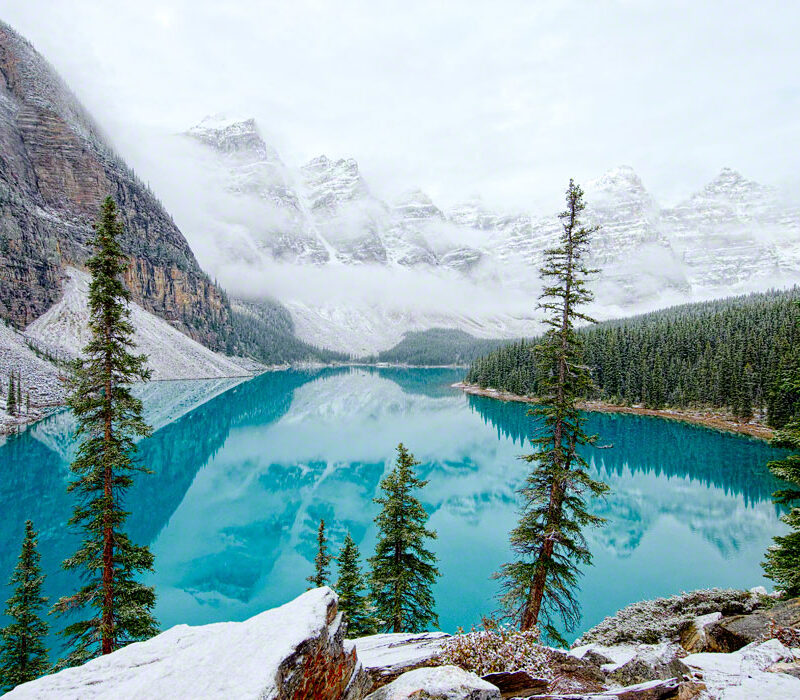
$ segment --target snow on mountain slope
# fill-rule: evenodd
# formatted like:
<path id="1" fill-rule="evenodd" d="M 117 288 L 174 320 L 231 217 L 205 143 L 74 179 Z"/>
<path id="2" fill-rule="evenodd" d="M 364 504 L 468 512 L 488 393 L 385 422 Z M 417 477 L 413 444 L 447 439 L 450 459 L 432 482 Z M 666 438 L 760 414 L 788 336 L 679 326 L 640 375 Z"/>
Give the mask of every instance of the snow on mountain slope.
<path id="1" fill-rule="evenodd" d="M 221 377 L 247 376 L 251 374 L 233 359 L 212 351 L 181 333 L 165 321 L 151 314 L 135 303 L 131 303 L 131 321 L 135 329 L 136 351 L 148 354 L 148 365 L 152 372 L 152 379 L 191 379 Z M 73 268 L 67 268 L 68 278 L 66 282 L 62 299 L 26 328 L 25 336 L 54 352 L 67 357 L 76 357 L 89 340 L 87 303 L 89 279 L 88 274 Z"/>
<path id="2" fill-rule="evenodd" d="M 37 355 L 28 344 L 24 336 L 0 320 L 0 434 L 21 423 L 27 422 L 30 418 L 43 416 L 40 407 L 61 403 L 65 396 L 65 388 L 61 378 L 61 373 L 55 365 Z M 10 416 L 5 412 L 11 371 L 20 379 L 23 406 L 22 417 Z M 27 413 L 28 396 L 32 407 L 30 417 Z"/>
<path id="3" fill-rule="evenodd" d="M 406 331 L 430 328 L 431 324 L 465 330 L 482 336 L 515 337 L 536 333 L 534 306 L 541 285 L 537 275 L 545 250 L 556 242 L 561 227 L 556 213 L 505 212 L 493 210 L 476 197 L 445 211 L 420 189 L 411 189 L 391 203 L 379 198 L 355 159 L 320 156 L 299 167 L 288 166 L 265 140 L 253 120 L 211 118 L 187 131 L 198 150 L 191 158 L 163 159 L 154 167 L 175 166 L 181 174 L 201 170 L 207 179 L 196 186 L 206 194 L 199 217 L 195 200 L 169 203 L 205 266 L 233 291 L 254 299 L 260 294 L 275 297 L 290 309 L 300 337 L 308 343 L 355 353 L 386 349 Z M 583 183 L 586 193 L 585 223 L 601 226 L 593 238 L 591 264 L 602 269 L 592 285 L 598 301 L 592 313 L 598 318 L 630 314 L 671 304 L 764 289 L 796 280 L 800 272 L 800 208 L 782 201 L 776 192 L 727 169 L 694 196 L 671 208 L 662 208 L 633 169 L 624 165 Z M 383 282 L 365 290 L 354 283 L 366 268 Z M 520 300 L 526 300 L 531 312 L 520 313 Z M 336 270 L 336 275 L 317 273 L 322 270 Z M 412 279 L 401 271 L 419 273 Z"/>
<path id="4" fill-rule="evenodd" d="M 300 301 L 289 301 L 285 303 L 293 318 L 297 337 L 306 342 L 360 357 L 369 356 L 393 347 L 401 340 L 406 332 L 445 327 L 459 329 L 479 338 L 516 338 L 528 336 L 537 329 L 538 325 L 531 315 L 507 313 L 483 314 L 458 313 L 388 305 L 379 301 L 359 300 L 354 299 L 346 304 L 336 302 L 311 304 Z"/>

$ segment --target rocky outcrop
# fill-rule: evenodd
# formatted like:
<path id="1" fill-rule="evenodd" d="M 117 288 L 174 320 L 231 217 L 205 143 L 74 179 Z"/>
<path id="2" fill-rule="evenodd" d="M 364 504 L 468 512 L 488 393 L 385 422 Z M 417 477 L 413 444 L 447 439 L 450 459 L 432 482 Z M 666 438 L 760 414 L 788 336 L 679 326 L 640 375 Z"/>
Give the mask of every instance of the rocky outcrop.
<path id="1" fill-rule="evenodd" d="M 800 697 L 800 680 L 777 669 L 769 670 L 776 664 L 795 661 L 793 651 L 783 645 L 777 640 L 773 639 L 760 643 L 753 643 L 733 653 L 700 653 L 687 656 L 683 660 L 695 679 L 705 684 L 710 698 L 736 698 L 751 700 Z"/>
<path id="2" fill-rule="evenodd" d="M 367 636 L 354 640 L 358 657 L 372 680 L 374 689 L 391 682 L 404 673 L 414 669 L 436 665 L 438 656 L 444 643 L 451 636 L 441 632 L 429 632 L 425 633 L 390 633 Z"/>
<path id="3" fill-rule="evenodd" d="M 800 626 L 800 597 L 791 600 L 779 603 L 771 608 L 745 615 L 739 615 L 722 618 L 708 625 L 705 629 L 706 644 L 703 651 L 721 652 L 726 653 L 736 651 L 753 642 L 760 641 L 769 636 L 773 624 L 782 627 L 796 628 Z"/>
<path id="4" fill-rule="evenodd" d="M 598 665 L 610 682 L 625 686 L 656 680 L 662 680 L 682 676 L 689 671 L 680 659 L 688 654 L 680 645 L 668 642 L 657 644 L 649 644 L 606 646 L 592 644 L 572 649 L 570 653 L 576 657 Z"/>
<path id="5" fill-rule="evenodd" d="M 514 671 L 496 672 L 483 675 L 482 679 L 495 686 L 499 689 L 503 698 L 519 698 L 532 696 L 547 690 L 550 684 L 549 680 L 535 677 L 523 670 Z"/>
<path id="6" fill-rule="evenodd" d="M 93 224 L 102 199 L 109 194 L 117 201 L 125 228 L 123 247 L 132 259 L 125 278 L 135 301 L 195 339 L 217 350 L 224 347 L 229 327 L 229 303 L 199 267 L 189 245 L 159 201 L 114 152 L 100 130 L 54 70 L 34 48 L 7 25 L 0 23 L 0 315 L 19 328 L 27 326 L 60 297 L 60 283 L 65 265 L 82 266 L 88 256 Z"/>
<path id="7" fill-rule="evenodd" d="M 389 684 L 368 695 L 366 700 L 422 700 L 426 698 L 438 700 L 500 700 L 501 696 L 498 688 L 472 673 L 463 670 L 455 666 L 440 666 L 433 668 L 422 668 L 407 672 Z"/>
<path id="8" fill-rule="evenodd" d="M 71 668 L 20 686 L 6 696 L 11 700 L 29 698 L 61 700 L 159 698 L 220 698 L 290 700 L 359 700 L 368 692 L 369 680 L 357 658 L 354 645 L 344 640 L 342 616 L 337 609 L 337 596 L 331 589 L 324 587 L 307 592 L 288 604 L 260 614 L 242 623 L 221 623 L 195 627 L 178 625 L 146 642 L 132 645 L 76 668 Z"/>

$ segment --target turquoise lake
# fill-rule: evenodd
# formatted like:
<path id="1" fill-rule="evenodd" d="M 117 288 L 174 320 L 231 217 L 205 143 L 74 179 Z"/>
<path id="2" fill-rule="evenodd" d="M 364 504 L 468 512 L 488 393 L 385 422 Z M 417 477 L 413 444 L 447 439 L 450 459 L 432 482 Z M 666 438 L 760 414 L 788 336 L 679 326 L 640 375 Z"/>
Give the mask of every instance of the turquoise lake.
<path id="1" fill-rule="evenodd" d="M 421 495 L 439 539 L 432 543 L 442 575 L 434 591 L 442 630 L 466 629 L 497 608 L 498 583 L 490 577 L 508 557 L 508 534 L 516 520 L 516 494 L 528 467 L 516 457 L 529 449 L 527 439 L 536 425 L 524 405 L 465 395 L 449 386 L 463 377 L 462 370 L 344 369 L 268 373 L 245 382 L 226 380 L 152 383 L 142 388 L 147 420 L 156 428 L 152 437 L 140 442 L 139 457 L 155 473 L 138 477 L 125 502 L 130 515 L 128 530 L 134 541 L 151 545 L 157 570 L 147 581 L 158 589 L 157 617 L 162 627 L 241 619 L 285 602 L 305 590 L 312 567 L 319 518 L 325 518 L 334 548 L 349 530 L 366 558 L 374 548 L 374 498 L 381 478 L 392 463 L 397 442 L 403 441 L 422 463 L 419 473 L 430 482 Z M 765 583 L 759 564 L 773 535 L 786 531 L 770 498 L 776 486 L 765 465 L 779 453 L 760 441 L 655 418 L 626 415 L 590 414 L 588 427 L 609 449 L 586 448 L 594 471 L 612 486 L 609 498 L 593 503 L 594 511 L 609 519 L 606 528 L 589 534 L 595 564 L 584 572 L 580 597 L 584 618 L 568 640 L 633 601 L 711 586 L 747 588 Z M 61 570 L 60 562 L 75 549 L 77 538 L 66 526 L 73 502 L 65 490 L 74 449 L 72 416 L 63 411 L 0 444 L 0 579 L 5 584 L 17 560 L 25 518 L 31 518 L 40 534 L 40 547 L 50 600 L 74 589 L 75 579 Z M 1 588 L 0 600 L 5 601 L 10 590 Z"/>

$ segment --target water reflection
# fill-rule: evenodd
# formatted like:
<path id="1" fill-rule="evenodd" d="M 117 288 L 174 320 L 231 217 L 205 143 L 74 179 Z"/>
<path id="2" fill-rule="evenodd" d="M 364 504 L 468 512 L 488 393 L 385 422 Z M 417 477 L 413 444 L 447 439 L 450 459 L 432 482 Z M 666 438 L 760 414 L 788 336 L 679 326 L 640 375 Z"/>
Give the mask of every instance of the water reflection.
<path id="1" fill-rule="evenodd" d="M 335 546 L 349 529 L 365 555 L 374 547 L 374 495 L 398 441 L 403 440 L 423 463 L 419 469 L 430 482 L 423 499 L 439 536 L 435 546 L 443 576 L 435 590 L 443 629 L 470 625 L 495 607 L 496 582 L 488 578 L 507 557 L 507 533 L 516 520 L 516 493 L 527 467 L 516 459 L 533 427 L 525 405 L 465 396 L 448 386 L 462 375 L 450 370 L 346 369 L 269 373 L 243 383 L 193 382 L 150 384 L 145 397 L 149 418 L 159 429 L 140 444 L 140 459 L 156 473 L 139 479 L 127 498 L 133 540 L 150 543 L 156 556 L 157 615 L 163 625 L 241 619 L 302 592 L 311 569 L 318 521 L 324 516 Z M 593 414 L 588 427 L 614 448 L 587 452 L 594 469 L 612 485 L 613 495 L 593 507 L 609 520 L 609 526 L 592 537 L 596 564 L 586 575 L 581 596 L 587 626 L 635 599 L 711 585 L 753 586 L 761 582 L 759 560 L 772 535 L 781 528 L 769 496 L 776 486 L 764 465 L 775 452 L 761 442 L 646 417 Z M 63 527 L 72 507 L 65 489 L 72 447 L 70 417 L 63 412 L 0 446 L 0 497 L 5 514 L 0 539 L 0 577 L 15 565 L 24 518 L 32 517 L 38 526 L 49 595 L 56 598 L 72 584 L 58 564 L 75 546 L 74 536 Z"/>

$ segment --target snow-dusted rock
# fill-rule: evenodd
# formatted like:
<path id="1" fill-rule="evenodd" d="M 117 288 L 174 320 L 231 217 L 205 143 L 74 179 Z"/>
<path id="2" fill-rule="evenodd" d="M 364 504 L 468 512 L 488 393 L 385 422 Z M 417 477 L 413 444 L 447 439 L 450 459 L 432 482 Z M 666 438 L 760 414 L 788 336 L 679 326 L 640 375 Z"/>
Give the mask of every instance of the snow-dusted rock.
<path id="1" fill-rule="evenodd" d="M 527 697 L 547 690 L 550 684 L 550 680 L 535 677 L 523 670 L 512 671 L 496 672 L 483 675 L 482 678 L 499 689 L 503 697 Z"/>
<path id="2" fill-rule="evenodd" d="M 800 680 L 788 674 L 766 670 L 776 663 L 795 660 L 794 653 L 777 640 L 773 639 L 762 643 L 753 643 L 733 653 L 713 653 L 707 652 L 689 655 L 681 660 L 696 678 L 706 684 L 710 696 L 722 700 L 767 700 L 800 697 Z"/>
<path id="3" fill-rule="evenodd" d="M 281 607 L 266 611 L 243 622 L 220 623 L 194 627 L 178 625 L 148 641 L 130 645 L 111 654 L 20 686 L 4 697 L 11 699 L 57 700 L 175 698 L 302 700 L 358 700 L 366 694 L 368 679 L 357 659 L 354 646 L 343 639 L 342 615 L 337 612 L 337 596 L 330 588 L 324 587 L 307 592 Z"/>
<path id="4" fill-rule="evenodd" d="M 605 646 L 598 644 L 589 644 L 574 648 L 569 653 L 575 657 L 598 664 L 610 682 L 625 686 L 650 681 L 679 677 L 689 671 L 681 661 L 681 657 L 686 655 L 686 651 L 677 644 L 665 642 L 657 644 L 640 644 Z"/>
<path id="5" fill-rule="evenodd" d="M 768 636 L 772 622 L 784 627 L 800 627 L 800 597 L 776 604 L 773 608 L 757 611 L 750 614 L 725 617 L 707 626 L 705 631 L 707 640 L 707 647 L 709 651 L 730 652 L 740 649 L 750 643 L 762 640 Z"/>
<path id="6" fill-rule="evenodd" d="M 500 700 L 501 696 L 499 689 L 476 675 L 454 666 L 442 666 L 433 668 L 421 668 L 405 673 L 391 683 L 368 695 L 366 700 L 406 700 L 417 699 L 421 700 L 426 698 L 438 700 Z"/>
<path id="7" fill-rule="evenodd" d="M 708 640 L 706 629 L 708 626 L 718 621 L 722 616 L 722 612 L 714 612 L 696 617 L 680 631 L 680 643 L 687 652 L 692 653 L 696 653 L 703 652 L 708 650 Z"/>
<path id="8" fill-rule="evenodd" d="M 438 655 L 445 641 L 450 635 L 440 632 L 428 632 L 424 633 L 390 633 L 367 636 L 353 640 L 358 657 L 366 671 L 371 677 L 376 688 L 392 681 L 405 672 L 431 664 L 432 660 Z"/>

